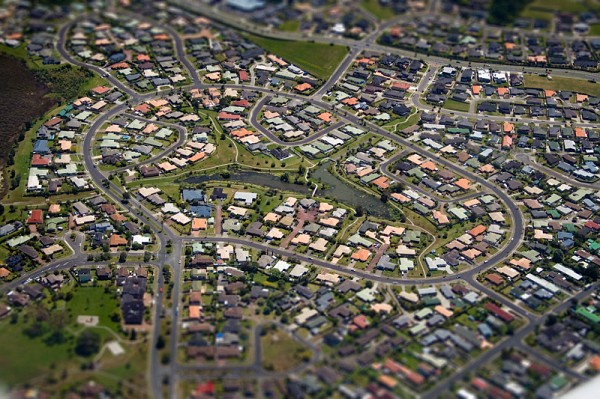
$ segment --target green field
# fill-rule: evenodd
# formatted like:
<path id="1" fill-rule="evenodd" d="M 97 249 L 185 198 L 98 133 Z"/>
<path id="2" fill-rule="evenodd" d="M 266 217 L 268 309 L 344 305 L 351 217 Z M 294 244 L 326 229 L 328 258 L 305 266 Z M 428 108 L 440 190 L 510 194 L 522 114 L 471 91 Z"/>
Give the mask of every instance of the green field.
<path id="1" fill-rule="evenodd" d="M 405 129 L 414 125 L 415 125 L 419 122 L 421 114 L 421 111 L 419 111 L 414 114 L 410 116 L 403 122 L 396 126 L 396 131 Z"/>
<path id="2" fill-rule="evenodd" d="M 406 118 L 404 118 L 390 122 L 382 126 L 385 129 L 391 132 L 398 132 L 402 130 L 412 126 L 418 123 L 420 119 L 420 112 L 415 112 L 417 113 L 411 114 Z"/>
<path id="3" fill-rule="evenodd" d="M 567 12 L 576 14 L 587 11 L 598 11 L 600 4 L 597 0 L 534 0 L 529 4 L 527 5 L 520 15 L 521 17 L 548 21 L 550 21 L 556 12 Z"/>
<path id="4" fill-rule="evenodd" d="M 542 10 L 538 10 L 527 8 L 522 12 L 520 16 L 523 18 L 527 18 L 536 20 L 540 20 L 549 22 L 552 20 L 553 16 L 552 12 Z"/>
<path id="5" fill-rule="evenodd" d="M 0 368 L 2 372 L 0 376 L 0 382 L 10 386 L 23 383 L 29 381 L 36 376 L 42 375 L 56 368 L 56 365 L 66 361 L 74 356 L 69 350 L 73 344 L 69 342 L 50 346 L 43 342 L 44 337 L 40 337 L 31 339 L 21 332 L 25 325 L 21 323 L 13 324 L 7 319 L 0 322 L 0 339 L 3 344 L 3 348 L 0 352 Z"/>
<path id="6" fill-rule="evenodd" d="M 321 79 L 326 80 L 335 70 L 347 54 L 348 50 L 346 47 L 342 46 L 319 43 L 301 42 L 272 39 L 254 35 L 246 34 L 247 38 L 263 48 L 267 51 L 283 58 L 287 61 L 294 64 Z"/>
<path id="7" fill-rule="evenodd" d="M 526 8 L 526 10 L 544 10 L 550 12 L 556 12 L 560 11 L 567 12 L 578 13 L 588 10 L 587 1 L 577 0 L 533 0 Z"/>
<path id="8" fill-rule="evenodd" d="M 26 45 L 22 44 L 22 45 L 15 47 L 11 47 L 4 45 L 0 45 L 0 53 L 4 54 L 23 60 L 26 64 L 29 69 L 34 70 L 43 70 L 54 69 L 59 67 L 59 65 L 52 64 L 44 65 L 41 57 L 34 57 L 30 56 L 27 52 Z"/>
<path id="9" fill-rule="evenodd" d="M 470 104 L 457 101 L 451 99 L 447 99 L 449 100 L 446 100 L 443 106 L 443 108 L 456 111 L 463 112 L 468 112 L 469 110 L 469 105 Z"/>
<path id="10" fill-rule="evenodd" d="M 278 372 L 291 369 L 301 363 L 305 350 L 304 346 L 299 343 L 287 334 L 279 330 L 275 332 L 269 332 L 261 338 L 262 357 L 263 365 L 267 370 L 271 370 Z"/>
<path id="11" fill-rule="evenodd" d="M 596 96 L 600 96 L 600 84 L 590 82 L 586 80 L 580 79 L 567 78 L 555 76 L 550 80 L 546 77 L 536 75 L 526 74 L 524 77 L 524 87 L 557 90 L 571 91 Z"/>
<path id="12" fill-rule="evenodd" d="M 295 32 L 299 30 L 300 26 L 300 21 L 296 20 L 288 20 L 286 21 L 285 21 L 279 25 L 279 30 L 284 31 L 291 32 Z"/>
<path id="13" fill-rule="evenodd" d="M 389 7 L 382 6 L 378 0 L 363 0 L 360 5 L 367 11 L 380 20 L 384 20 L 389 19 L 394 17 L 395 15 L 394 11 Z"/>
<path id="14" fill-rule="evenodd" d="M 600 24 L 593 24 L 590 26 L 589 35 L 594 36 L 600 36 Z"/>
<path id="15" fill-rule="evenodd" d="M 120 323 L 111 321 L 110 317 L 113 312 L 120 312 L 118 301 L 114 293 L 104 293 L 104 287 L 99 286 L 95 287 L 77 287 L 72 299 L 66 303 L 66 309 L 70 314 L 75 322 L 78 315 L 99 316 L 99 326 L 105 326 L 110 328 L 115 331 L 120 331 Z"/>

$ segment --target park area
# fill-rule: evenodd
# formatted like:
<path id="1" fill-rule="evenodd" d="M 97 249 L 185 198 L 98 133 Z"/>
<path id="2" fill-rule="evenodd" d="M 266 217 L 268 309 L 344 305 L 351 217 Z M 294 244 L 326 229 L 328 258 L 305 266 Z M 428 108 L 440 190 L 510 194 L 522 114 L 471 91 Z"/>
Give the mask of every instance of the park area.
<path id="1" fill-rule="evenodd" d="M 127 394 L 129 385 L 134 386 L 133 381 L 144 376 L 146 361 L 144 338 L 135 334 L 126 334 L 121 330 L 119 303 L 113 287 L 93 286 L 81 287 L 71 281 L 57 292 L 44 291 L 46 297 L 23 308 L 14 308 L 10 315 L 0 322 L 0 339 L 3 345 L 0 357 L 1 382 L 9 387 L 26 384 L 38 385 L 43 383 L 48 391 L 58 394 L 67 385 L 86 382 L 99 369 L 103 371 L 95 379 L 113 392 L 121 391 L 124 397 L 136 397 Z M 136 388 L 136 394 L 146 388 L 142 386 Z M 82 318 L 89 322 L 85 325 L 81 323 Z"/>

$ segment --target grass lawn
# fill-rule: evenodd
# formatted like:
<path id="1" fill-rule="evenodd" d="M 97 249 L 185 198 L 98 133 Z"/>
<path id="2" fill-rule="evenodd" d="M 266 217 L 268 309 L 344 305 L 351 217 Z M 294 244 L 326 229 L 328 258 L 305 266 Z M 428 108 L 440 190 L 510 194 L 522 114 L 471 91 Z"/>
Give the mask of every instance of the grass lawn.
<path id="1" fill-rule="evenodd" d="M 32 340 L 21 332 L 25 325 L 21 323 L 11 324 L 8 318 L 0 322 L 0 340 L 3 344 L 3 348 L 0 352 L 0 370 L 2 370 L 0 377 L 0 382 L 11 386 L 24 383 L 36 377 L 44 374 L 56 368 L 56 365 L 64 362 L 75 356 L 68 351 L 72 344 L 68 342 L 62 344 L 49 346 L 43 342 L 44 337 L 39 337 Z"/>
<path id="2" fill-rule="evenodd" d="M 267 51 L 279 56 L 303 69 L 321 79 L 327 80 L 344 58 L 348 52 L 347 47 L 320 43 L 300 42 L 273 39 L 247 34 L 247 38 L 263 48 Z"/>
<path id="3" fill-rule="evenodd" d="M 264 367 L 268 370 L 272 370 L 278 372 L 294 368 L 302 362 L 302 358 L 305 351 L 304 346 L 297 342 L 289 335 L 277 329 L 275 332 L 270 332 L 261 337 L 262 361 Z"/>
<path id="4" fill-rule="evenodd" d="M 421 114 L 421 111 L 418 112 L 412 115 L 405 121 L 396 126 L 396 131 L 405 129 L 411 126 L 415 125 L 419 122 Z"/>
<path id="5" fill-rule="evenodd" d="M 145 392 L 145 384 L 139 382 L 144 380 L 147 355 L 144 342 L 132 345 L 124 344 L 125 354 L 116 357 L 105 350 L 99 364 L 100 369 L 93 372 L 80 370 L 79 363 L 85 360 L 74 354 L 74 337 L 70 334 L 65 342 L 60 344 L 48 345 L 44 341 L 48 334 L 32 339 L 22 333 L 23 328 L 29 323 L 25 323 L 22 313 L 17 324 L 10 324 L 10 317 L 0 322 L 0 338 L 5 346 L 0 355 L 0 368 L 3 372 L 0 376 L 0 383 L 5 386 L 12 387 L 25 384 L 40 386 L 48 378 L 52 378 L 54 382 L 45 382 L 45 389 L 52 393 L 52 397 L 63 397 L 62 390 L 71 387 L 75 384 L 92 379 L 96 380 L 111 390 L 118 390 L 120 385 L 135 387 L 136 393 Z M 103 331 L 96 330 L 105 342 L 114 338 L 107 338 Z M 123 398 L 131 398 L 140 396 L 130 394 Z M 83 297 L 86 292 L 78 291 L 79 296 Z M 78 301 L 75 296 L 71 302 Z M 54 313 L 62 310 L 53 310 Z M 32 317 L 29 313 L 29 322 Z"/>
<path id="6" fill-rule="evenodd" d="M 526 7 L 526 10 L 543 10 L 551 12 L 555 12 L 562 11 L 566 12 L 579 13 L 587 10 L 587 1 L 577 0 L 535 0 Z"/>
<path id="7" fill-rule="evenodd" d="M 300 26 L 300 21 L 296 20 L 289 20 L 285 21 L 279 25 L 279 30 L 289 32 L 295 32 L 299 30 Z"/>
<path id="8" fill-rule="evenodd" d="M 105 293 L 103 286 L 91 287 L 80 286 L 75 289 L 73 297 L 70 301 L 66 302 L 66 309 L 72 317 L 74 323 L 78 315 L 94 315 L 99 317 L 99 326 L 105 326 L 110 328 L 116 332 L 120 331 L 120 324 L 111 320 L 110 317 L 114 310 L 120 312 L 119 307 L 119 302 L 113 293 Z"/>
<path id="9" fill-rule="evenodd" d="M 133 346 L 124 346 L 126 353 L 118 357 L 113 356 L 109 351 L 106 351 L 101 359 L 105 375 L 99 378 L 100 382 L 109 388 L 116 389 L 120 383 L 126 383 L 123 385 L 136 387 L 136 393 L 128 397 L 136 397 L 136 394 L 143 396 L 146 391 L 146 384 L 143 383 L 145 376 L 147 359 L 145 343 L 141 343 Z M 126 389 L 123 391 L 127 392 L 130 390 Z"/>
<path id="10" fill-rule="evenodd" d="M 600 36 L 600 24 L 592 24 L 590 27 L 589 35 L 596 36 Z"/>
<path id="11" fill-rule="evenodd" d="M 361 0 L 361 6 L 367 11 L 380 20 L 384 20 L 392 18 L 396 15 L 392 9 L 393 8 L 382 6 L 378 0 Z"/>
<path id="12" fill-rule="evenodd" d="M 401 207 L 402 211 L 406 216 L 409 219 L 417 226 L 425 230 L 430 233 L 435 235 L 437 228 L 434 224 L 424 217 L 418 214 L 407 207 Z"/>
<path id="13" fill-rule="evenodd" d="M 469 110 L 469 105 L 470 104 L 457 101 L 451 99 L 447 99 L 449 100 L 446 100 L 443 106 L 443 108 L 462 112 L 468 112 Z"/>
<path id="14" fill-rule="evenodd" d="M 527 8 L 519 15 L 523 18 L 527 18 L 536 20 L 540 20 L 549 22 L 551 21 L 553 17 L 553 13 L 548 11 L 542 10 L 537 10 L 529 8 Z"/>
<path id="15" fill-rule="evenodd" d="M 459 315 L 455 320 L 459 323 L 465 326 L 474 330 L 476 330 L 478 326 L 478 323 L 469 319 L 469 315 L 465 313 Z"/>
<path id="16" fill-rule="evenodd" d="M 531 88 L 538 88 L 556 90 L 562 90 L 588 94 L 595 96 L 600 96 L 600 84 L 596 83 L 592 83 L 586 80 L 561 77 L 555 76 L 550 80 L 542 76 L 530 74 L 524 74 L 524 87 Z"/>
<path id="17" fill-rule="evenodd" d="M 397 132 L 407 128 L 416 124 L 417 124 L 420 118 L 420 112 L 417 112 L 404 119 L 397 119 L 386 124 L 381 127 L 391 132 Z"/>
<path id="18" fill-rule="evenodd" d="M 24 61 L 29 69 L 33 70 L 50 69 L 56 68 L 59 66 L 54 64 L 44 65 L 42 62 L 42 57 L 32 57 L 28 54 L 26 49 L 26 45 L 22 44 L 22 45 L 15 47 L 11 47 L 4 45 L 0 45 L 0 53 L 8 55 L 19 59 Z M 0 4 L 2 4 L 1 0 Z"/>

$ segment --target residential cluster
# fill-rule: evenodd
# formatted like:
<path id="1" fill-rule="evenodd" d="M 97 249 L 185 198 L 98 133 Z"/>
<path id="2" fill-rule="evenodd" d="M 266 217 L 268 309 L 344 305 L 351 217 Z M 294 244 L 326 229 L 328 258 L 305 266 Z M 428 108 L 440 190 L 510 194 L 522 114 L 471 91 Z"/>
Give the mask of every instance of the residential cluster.
<path id="1" fill-rule="evenodd" d="M 262 115 L 261 124 L 272 133 L 284 140 L 292 142 L 310 137 L 314 133 L 332 126 L 337 126 L 335 117 L 329 112 L 313 105 L 309 103 L 282 97 L 274 97 L 269 99 L 267 104 L 261 109 Z"/>
<path id="2" fill-rule="evenodd" d="M 189 78 L 174 53 L 173 38 L 164 29 L 147 22 L 112 14 L 105 14 L 106 19 L 81 19 L 71 30 L 67 48 L 81 60 L 92 65 L 97 65 L 136 91 L 145 92 L 156 90 L 163 87 L 177 87 L 189 83 Z"/>
<path id="3" fill-rule="evenodd" d="M 42 123 L 37 130 L 31 153 L 30 167 L 28 172 L 26 188 L 27 192 L 35 195 L 44 194 L 60 194 L 72 192 L 78 192 L 91 189 L 89 179 L 86 175 L 81 158 L 77 153 L 83 145 L 83 134 L 97 117 L 99 113 L 104 112 L 123 100 L 124 94 L 117 90 L 107 86 L 98 86 L 91 89 L 87 96 L 79 98 L 62 108 L 54 115 Z M 15 176 L 18 184 L 21 176 Z"/>
<path id="4" fill-rule="evenodd" d="M 593 70 L 598 69 L 597 51 L 600 47 L 599 39 L 581 37 L 589 32 L 591 22 L 597 21 L 597 16 L 593 13 L 583 13 L 578 17 L 583 19 L 578 22 L 571 16 L 559 16 L 555 26 L 557 31 L 550 34 L 537 30 L 520 33 L 519 28 L 548 28 L 548 21 L 533 21 L 522 20 L 518 26 L 504 28 L 486 25 L 482 13 L 477 16 L 472 14 L 465 19 L 457 14 L 439 15 L 426 15 L 407 20 L 393 26 L 378 39 L 381 44 L 398 47 L 421 53 L 466 60 L 543 67 L 566 68 Z M 445 7 L 452 7 L 452 2 L 445 2 Z"/>
<path id="5" fill-rule="evenodd" d="M 406 117 L 413 111 L 406 101 L 408 95 L 416 90 L 416 86 L 419 82 L 426 66 L 422 61 L 405 57 L 368 52 L 363 52 L 355 61 L 346 74 L 329 94 L 329 98 L 338 108 L 346 109 L 367 120 L 383 125 Z"/>

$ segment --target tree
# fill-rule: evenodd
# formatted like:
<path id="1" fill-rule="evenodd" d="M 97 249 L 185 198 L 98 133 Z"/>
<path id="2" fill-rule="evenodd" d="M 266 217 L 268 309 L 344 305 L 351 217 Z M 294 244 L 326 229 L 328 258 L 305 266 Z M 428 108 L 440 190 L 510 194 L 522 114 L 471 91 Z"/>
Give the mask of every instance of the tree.
<path id="1" fill-rule="evenodd" d="M 598 267 L 593 267 L 592 266 L 588 267 L 582 268 L 581 273 L 591 281 L 596 281 L 598 278 L 600 274 L 597 268 Z"/>
<path id="2" fill-rule="evenodd" d="M 364 209 L 362 205 L 358 205 L 356 208 L 356 216 L 359 217 L 363 216 L 364 212 Z"/>
<path id="3" fill-rule="evenodd" d="M 63 330 L 55 330 L 43 341 L 49 346 L 60 344 L 66 342 L 67 338 Z"/>
<path id="4" fill-rule="evenodd" d="M 555 324 L 558 320 L 555 314 L 549 314 L 546 320 L 545 325 L 547 326 L 551 326 Z"/>
<path id="5" fill-rule="evenodd" d="M 119 262 L 121 263 L 125 263 L 127 259 L 127 253 L 125 252 L 121 252 L 119 258 Z"/>
<path id="6" fill-rule="evenodd" d="M 100 348 L 101 341 L 100 337 L 98 333 L 91 331 L 87 330 L 82 332 L 76 340 L 75 353 L 80 356 L 84 357 L 88 357 L 98 352 Z"/>
<path id="7" fill-rule="evenodd" d="M 553 261 L 557 263 L 562 263 L 564 258 L 564 253 L 562 250 L 558 249 L 556 249 L 553 254 Z"/>
<path id="8" fill-rule="evenodd" d="M 489 8 L 487 21 L 492 24 L 507 25 L 509 24 L 517 18 L 523 9 L 531 0 L 492 0 Z"/>
<path id="9" fill-rule="evenodd" d="M 114 323 L 119 323 L 121 319 L 121 314 L 119 310 L 115 310 L 111 313 L 110 317 L 111 321 L 116 322 Z"/>
<path id="10" fill-rule="evenodd" d="M 39 337 L 45 333 L 45 329 L 42 323 L 38 321 L 35 321 L 34 323 L 24 329 L 23 332 L 26 336 L 30 338 L 34 338 Z"/>
<path id="11" fill-rule="evenodd" d="M 161 335 L 159 335 L 157 339 L 156 346 L 157 349 L 163 349 L 165 346 L 165 340 L 163 336 Z"/>
<path id="12" fill-rule="evenodd" d="M 139 250 L 143 249 L 143 245 L 137 242 L 134 242 L 132 245 L 132 250 L 136 251 Z"/>

